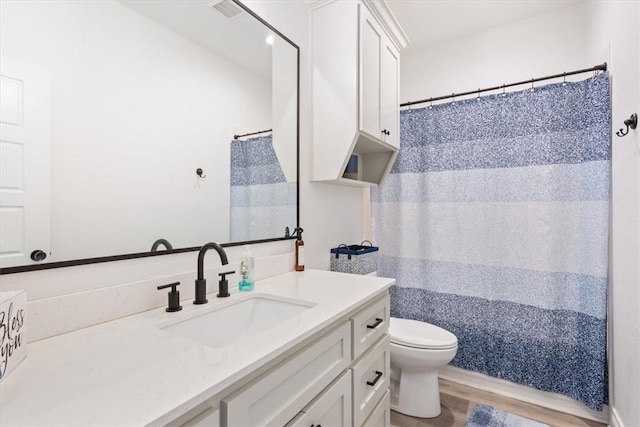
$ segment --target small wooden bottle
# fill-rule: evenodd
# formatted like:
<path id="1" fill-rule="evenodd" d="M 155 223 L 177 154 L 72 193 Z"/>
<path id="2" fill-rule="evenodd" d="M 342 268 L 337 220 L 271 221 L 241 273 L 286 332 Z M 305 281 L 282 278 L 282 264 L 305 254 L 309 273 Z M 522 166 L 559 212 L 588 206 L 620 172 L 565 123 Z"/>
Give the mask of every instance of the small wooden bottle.
<path id="1" fill-rule="evenodd" d="M 295 244 L 295 258 L 296 260 L 295 271 L 304 271 L 305 267 L 304 266 L 304 242 L 301 235 L 302 230 L 299 228 L 298 237 Z"/>

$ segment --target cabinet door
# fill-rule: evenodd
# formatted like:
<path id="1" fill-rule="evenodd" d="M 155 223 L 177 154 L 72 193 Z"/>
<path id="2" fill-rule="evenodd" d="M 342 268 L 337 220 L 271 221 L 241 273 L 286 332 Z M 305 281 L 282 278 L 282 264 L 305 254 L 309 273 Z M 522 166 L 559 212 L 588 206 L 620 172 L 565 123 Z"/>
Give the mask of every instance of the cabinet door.
<path id="1" fill-rule="evenodd" d="M 360 130 L 381 141 L 382 137 L 380 100 L 381 92 L 380 84 L 381 72 L 381 56 L 383 41 L 385 37 L 383 31 L 379 25 L 364 6 L 360 4 L 360 70 L 359 74 L 360 78 Z"/>
<path id="2" fill-rule="evenodd" d="M 385 395 L 369 417 L 365 422 L 362 427 L 391 427 L 390 416 L 390 391 L 386 391 Z"/>
<path id="3" fill-rule="evenodd" d="M 182 425 L 181 427 L 220 427 L 220 417 L 219 410 L 214 407 L 210 407 L 204 411 L 199 414 L 195 417 Z"/>
<path id="4" fill-rule="evenodd" d="M 307 427 L 311 426 L 322 427 L 347 427 L 351 425 L 352 409 L 351 371 L 349 370 L 331 385 L 313 401 L 293 420 L 285 427 Z"/>
<path id="5" fill-rule="evenodd" d="M 382 45 L 381 58 L 381 124 L 383 140 L 394 147 L 399 148 L 399 53 L 389 41 L 385 40 L 387 42 Z"/>
<path id="6" fill-rule="evenodd" d="M 351 353 L 350 330 L 349 324 L 345 323 L 335 329 L 253 381 L 221 400 L 222 426 L 235 427 L 276 425 L 282 426 L 295 416 L 344 370 L 349 366 Z"/>

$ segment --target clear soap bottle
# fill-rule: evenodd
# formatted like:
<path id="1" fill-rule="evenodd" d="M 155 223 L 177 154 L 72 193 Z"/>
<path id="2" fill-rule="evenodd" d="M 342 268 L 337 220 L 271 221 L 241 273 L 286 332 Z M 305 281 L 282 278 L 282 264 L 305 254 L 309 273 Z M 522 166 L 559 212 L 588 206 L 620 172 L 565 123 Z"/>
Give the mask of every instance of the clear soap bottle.
<path id="1" fill-rule="evenodd" d="M 254 259 L 251 253 L 249 246 L 245 246 L 242 255 L 240 262 L 240 278 L 238 287 L 240 292 L 248 292 L 254 290 Z"/>

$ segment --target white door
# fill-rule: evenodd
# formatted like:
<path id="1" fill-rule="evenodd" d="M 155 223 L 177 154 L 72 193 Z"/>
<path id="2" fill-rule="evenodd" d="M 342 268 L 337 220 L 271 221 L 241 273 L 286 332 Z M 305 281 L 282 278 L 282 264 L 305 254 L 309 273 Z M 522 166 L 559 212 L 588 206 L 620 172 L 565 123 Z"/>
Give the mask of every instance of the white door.
<path id="1" fill-rule="evenodd" d="M 381 52 L 383 37 L 383 33 L 381 28 L 365 7 L 361 6 L 360 35 L 361 39 L 360 54 L 360 130 L 377 139 L 383 139 L 381 124 L 380 100 Z"/>
<path id="2" fill-rule="evenodd" d="M 399 148 L 399 52 L 388 42 L 382 46 L 381 63 L 381 118 L 383 137 L 384 141 L 393 146 Z"/>
<path id="3" fill-rule="evenodd" d="M 41 69 L 0 57 L 0 267 L 8 267 L 38 263 L 31 257 L 39 259 L 50 254 L 50 136 L 49 83 L 48 73 Z"/>

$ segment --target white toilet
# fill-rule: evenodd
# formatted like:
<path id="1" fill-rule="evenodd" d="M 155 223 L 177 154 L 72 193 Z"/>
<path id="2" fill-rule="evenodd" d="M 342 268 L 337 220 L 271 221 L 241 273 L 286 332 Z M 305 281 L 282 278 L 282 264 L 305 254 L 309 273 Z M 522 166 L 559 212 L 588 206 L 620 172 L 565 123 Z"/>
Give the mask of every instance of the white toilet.
<path id="1" fill-rule="evenodd" d="M 437 326 L 415 320 L 395 318 L 391 317 L 389 331 L 391 342 L 391 409 L 407 415 L 423 418 L 431 418 L 439 416 L 441 412 L 438 381 L 438 369 L 449 363 L 456 355 L 458 343 L 455 335 Z"/>

